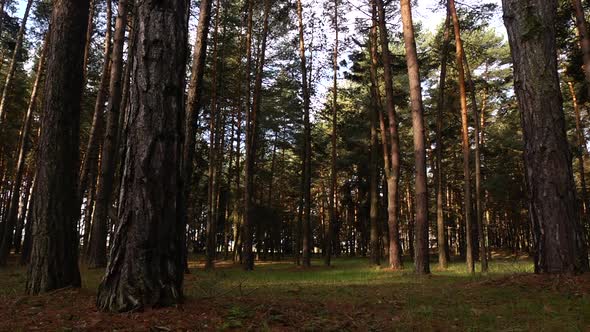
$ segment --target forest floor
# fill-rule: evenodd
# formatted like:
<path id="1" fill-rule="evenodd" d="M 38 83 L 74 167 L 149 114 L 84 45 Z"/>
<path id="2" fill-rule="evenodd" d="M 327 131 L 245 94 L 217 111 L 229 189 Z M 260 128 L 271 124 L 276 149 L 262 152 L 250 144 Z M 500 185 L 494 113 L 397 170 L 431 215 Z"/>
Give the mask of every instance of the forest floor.
<path id="1" fill-rule="evenodd" d="M 464 263 L 453 263 L 448 270 L 440 271 L 432 263 L 433 275 L 426 277 L 418 277 L 412 274 L 412 263 L 406 263 L 405 270 L 396 272 L 383 268 L 371 267 L 367 259 L 355 258 L 334 258 L 333 267 L 325 268 L 320 260 L 314 261 L 315 266 L 306 270 L 296 267 L 290 262 L 259 262 L 253 272 L 244 272 L 239 266 L 226 262 L 218 262 L 215 271 L 203 271 L 201 261 L 191 261 L 192 273 L 185 277 L 185 303 L 179 307 L 124 314 L 109 314 L 97 312 L 94 305 L 96 290 L 102 274 L 100 270 L 82 269 L 83 285 L 82 289 L 66 289 L 40 296 L 23 296 L 26 269 L 14 267 L 0 270 L 0 331 L 72 331 L 85 330 L 97 331 L 256 330 L 288 331 L 292 330 L 373 331 L 407 330 L 444 331 L 450 330 L 517 331 L 590 331 L 590 275 L 570 277 L 533 275 L 531 260 L 500 256 L 491 261 L 489 274 L 467 275 Z"/>

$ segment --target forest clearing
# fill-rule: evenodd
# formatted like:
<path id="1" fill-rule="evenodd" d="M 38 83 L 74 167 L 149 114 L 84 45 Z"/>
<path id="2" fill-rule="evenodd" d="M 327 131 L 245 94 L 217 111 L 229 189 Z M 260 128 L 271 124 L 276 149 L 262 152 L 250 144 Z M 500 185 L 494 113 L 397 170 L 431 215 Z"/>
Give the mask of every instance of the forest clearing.
<path id="1" fill-rule="evenodd" d="M 60 330 L 174 331 L 179 330 L 258 330 L 283 331 L 295 330 L 348 331 L 444 330 L 525 331 L 582 331 L 588 328 L 590 321 L 590 276 L 571 277 L 565 276 L 540 276 L 531 274 L 533 267 L 532 261 L 524 257 L 494 254 L 489 273 L 472 275 L 465 273 L 465 263 L 452 263 L 446 271 L 434 271 L 429 277 L 415 277 L 409 265 L 407 272 L 392 272 L 384 268 L 374 268 L 363 258 L 340 258 L 335 260 L 332 268 L 323 267 L 320 261 L 313 260 L 314 269 L 308 270 L 294 267 L 290 261 L 261 263 L 250 274 L 230 262 L 217 262 L 215 271 L 203 271 L 203 260 L 191 261 L 192 273 L 185 277 L 185 302 L 177 307 L 121 315 L 100 313 L 95 309 L 95 293 L 103 271 L 82 269 L 82 288 L 61 290 L 38 297 L 21 295 L 26 271 L 0 271 L 0 303 L 0 330 Z"/>

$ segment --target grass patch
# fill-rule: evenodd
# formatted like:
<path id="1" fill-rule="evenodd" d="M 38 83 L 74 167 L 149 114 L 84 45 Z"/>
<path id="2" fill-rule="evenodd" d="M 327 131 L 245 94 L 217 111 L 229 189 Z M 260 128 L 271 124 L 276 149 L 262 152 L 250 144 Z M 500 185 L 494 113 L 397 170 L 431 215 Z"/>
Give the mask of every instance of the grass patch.
<path id="1" fill-rule="evenodd" d="M 370 265 L 367 259 L 357 258 L 335 258 L 333 267 L 323 267 L 321 260 L 314 260 L 312 269 L 297 268 L 290 262 L 259 263 L 252 272 L 244 272 L 240 266 L 220 261 L 214 271 L 204 271 L 197 262 L 192 262 L 195 267 L 185 279 L 186 304 L 180 309 L 157 310 L 142 316 L 148 326 L 194 329 L 249 330 L 450 330 L 518 331 L 541 330 L 585 331 L 590 327 L 590 277 L 549 277 L 532 275 L 533 263 L 525 259 L 496 259 L 490 263 L 490 272 L 484 275 L 478 272 L 473 275 L 466 272 L 465 264 L 457 262 L 444 271 L 434 270 L 432 276 L 418 277 L 412 273 L 413 265 L 407 262 L 403 271 L 394 271 Z M 82 268 L 83 289 L 69 300 L 63 295 L 73 309 L 80 307 L 89 312 L 64 312 L 63 317 L 86 322 L 88 316 L 99 326 L 126 328 L 139 318 L 134 316 L 106 315 L 94 312 L 93 299 L 103 271 Z M 45 302 L 31 298 L 22 299 L 26 270 L 22 268 L 0 269 L 0 302 L 31 308 L 33 302 L 43 302 L 43 306 L 34 308 L 35 316 L 50 313 L 53 305 L 50 298 Z M 30 325 L 8 325 L 26 330 Z M 75 304 L 79 297 L 84 299 L 84 305 Z M 59 321 L 67 327 L 68 321 Z M 200 315 L 198 321 L 192 317 Z"/>

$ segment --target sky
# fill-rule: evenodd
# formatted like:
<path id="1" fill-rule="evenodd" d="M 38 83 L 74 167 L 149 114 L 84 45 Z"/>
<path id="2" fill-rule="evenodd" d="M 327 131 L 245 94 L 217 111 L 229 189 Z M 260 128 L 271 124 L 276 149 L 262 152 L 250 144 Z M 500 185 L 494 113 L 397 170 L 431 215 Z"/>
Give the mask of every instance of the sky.
<path id="1" fill-rule="evenodd" d="M 442 11 L 434 12 L 433 11 L 439 1 L 440 0 L 418 0 L 418 6 L 413 10 L 414 20 L 419 21 L 429 30 L 432 30 L 444 20 L 444 14 Z M 505 35 L 506 33 L 502 20 L 501 7 L 501 0 L 462 0 L 460 6 L 467 6 L 485 3 L 494 3 L 498 5 L 498 13 L 494 17 L 492 24 L 499 32 Z"/>

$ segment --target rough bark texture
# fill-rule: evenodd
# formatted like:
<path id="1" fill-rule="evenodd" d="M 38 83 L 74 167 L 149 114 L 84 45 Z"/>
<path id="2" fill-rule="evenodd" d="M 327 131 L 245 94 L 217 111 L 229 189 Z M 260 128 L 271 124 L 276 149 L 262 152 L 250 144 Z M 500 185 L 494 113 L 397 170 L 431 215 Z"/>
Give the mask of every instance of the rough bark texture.
<path id="1" fill-rule="evenodd" d="M 80 104 L 82 95 L 83 51 L 89 7 L 89 1 L 77 0 L 57 0 L 53 2 L 52 25 L 50 33 L 46 75 L 52 79 L 45 81 L 43 114 L 41 122 L 42 129 L 39 141 L 38 161 L 33 201 L 33 239 L 30 262 L 27 275 L 26 290 L 27 294 L 36 294 L 69 286 L 80 286 L 81 282 L 78 264 L 78 236 L 76 226 L 80 214 L 77 188 L 78 181 Z"/>
<path id="2" fill-rule="evenodd" d="M 415 209 L 416 213 L 415 230 L 415 272 L 418 274 L 430 274 L 429 259 L 429 246 L 428 201 L 427 184 L 426 161 L 426 151 L 424 121 L 424 115 L 419 67 L 414 32 L 410 0 L 401 0 L 401 13 L 402 17 L 404 41 L 410 86 L 410 94 L 414 142 L 415 170 L 416 174 L 415 179 Z"/>
<path id="3" fill-rule="evenodd" d="M 504 20 L 508 33 L 514 67 L 515 89 L 521 114 L 525 146 L 524 155 L 529 198 L 529 213 L 534 229 L 535 261 L 535 270 L 539 273 L 565 273 L 588 271 L 588 258 L 576 205 L 575 188 L 571 160 L 565 128 L 562 100 L 557 69 L 557 59 L 555 34 L 556 0 L 503 0 Z"/>
<path id="4" fill-rule="evenodd" d="M 389 128 L 389 143 L 388 145 L 385 136 L 385 123 L 383 114 L 380 115 L 380 119 L 382 134 L 382 141 L 384 147 L 384 157 L 388 191 L 388 219 L 389 237 L 390 241 L 389 246 L 389 264 L 392 269 L 402 269 L 401 247 L 399 233 L 399 223 L 398 219 L 399 211 L 399 190 L 400 168 L 400 149 L 397 118 L 394 100 L 393 77 L 391 66 L 391 60 L 389 48 L 389 41 L 383 0 L 376 0 L 378 9 L 378 19 L 384 74 L 386 101 L 386 106 Z M 385 156 L 390 153 L 389 157 L 385 158 Z"/>
<path id="5" fill-rule="evenodd" d="M 33 2 L 33 0 L 28 0 L 26 6 L 21 24 L 17 36 L 13 53 L 9 67 L 6 77 L 2 95 L 0 99 L 0 125 L 2 123 L 6 109 L 7 98 L 12 86 L 12 82 L 14 78 L 16 70 L 18 56 L 21 50 L 24 36 L 26 31 L 26 25 L 28 18 Z"/>
<path id="6" fill-rule="evenodd" d="M 118 144 L 119 116 L 122 94 L 121 85 L 122 81 L 123 51 L 127 21 L 127 0 L 119 0 L 115 29 L 113 48 L 111 56 L 112 63 L 110 73 L 108 106 L 106 112 L 106 129 L 102 148 L 100 168 L 96 193 L 96 201 L 92 221 L 91 240 L 88 255 L 88 263 L 90 267 L 95 268 L 105 267 L 107 263 L 107 254 L 108 212 L 111 205 L 115 167 L 115 158 Z"/>
<path id="7" fill-rule="evenodd" d="M 31 94 L 28 108 L 23 121 L 22 131 L 20 139 L 18 157 L 12 189 L 12 196 L 8 207 L 8 211 L 5 228 L 0 247 L 0 266 L 4 266 L 13 242 L 13 229 L 16 224 L 18 216 L 18 211 L 19 199 L 21 195 L 20 189 L 25 169 L 25 161 L 30 147 L 27 143 L 30 130 L 33 113 L 35 107 L 39 85 L 43 70 L 48 46 L 47 39 L 48 33 L 44 41 L 37 68 L 36 77 Z M 20 244 L 19 232 L 17 231 L 15 237 Z M 28 191 L 25 191 L 25 195 L 28 195 Z"/>
<path id="8" fill-rule="evenodd" d="M 475 268 L 473 250 L 473 243 L 471 212 L 472 207 L 471 202 L 471 187 L 470 164 L 470 149 L 469 136 L 468 113 L 463 56 L 463 48 L 460 31 L 460 26 L 454 0 L 449 0 L 448 4 L 453 23 L 455 37 L 456 57 L 458 76 L 459 93 L 461 108 L 462 138 L 463 165 L 464 179 L 464 214 L 466 238 L 466 260 L 468 273 L 475 273 Z"/>
<path id="9" fill-rule="evenodd" d="M 138 19 L 134 43 L 132 79 L 126 136 L 126 143 L 117 227 L 112 246 L 106 273 L 99 288 L 97 302 L 98 310 L 120 312 L 152 307 L 175 305 L 182 301 L 184 230 L 178 204 L 183 189 L 180 181 L 181 128 L 184 111 L 184 82 L 187 42 L 187 18 L 188 2 L 184 0 L 148 0 L 137 3 L 136 12 Z"/>

